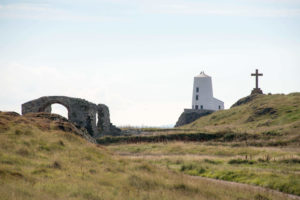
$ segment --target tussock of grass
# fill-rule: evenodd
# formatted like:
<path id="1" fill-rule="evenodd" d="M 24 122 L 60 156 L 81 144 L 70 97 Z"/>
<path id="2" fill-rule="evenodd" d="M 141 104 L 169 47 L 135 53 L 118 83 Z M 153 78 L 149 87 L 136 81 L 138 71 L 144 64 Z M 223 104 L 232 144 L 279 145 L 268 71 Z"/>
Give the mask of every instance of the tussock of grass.
<path id="1" fill-rule="evenodd" d="M 255 195 L 255 200 L 269 200 L 269 198 L 264 196 L 265 195 L 260 194 L 256 194 L 258 195 Z"/>
<path id="2" fill-rule="evenodd" d="M 251 165 L 255 163 L 256 162 L 252 160 L 238 159 L 232 159 L 228 161 L 228 164 L 250 164 Z"/>
<path id="3" fill-rule="evenodd" d="M 287 164 L 300 164 L 300 159 L 298 158 L 293 158 L 289 159 L 284 159 L 279 161 L 279 162 Z"/>

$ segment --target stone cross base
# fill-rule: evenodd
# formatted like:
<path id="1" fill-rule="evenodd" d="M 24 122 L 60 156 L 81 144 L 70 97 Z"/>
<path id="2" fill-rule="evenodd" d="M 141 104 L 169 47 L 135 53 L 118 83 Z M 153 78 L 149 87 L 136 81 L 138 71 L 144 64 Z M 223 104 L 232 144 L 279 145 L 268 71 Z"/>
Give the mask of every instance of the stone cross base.
<path id="1" fill-rule="evenodd" d="M 259 88 L 254 88 L 251 93 L 251 95 L 256 94 L 263 94 L 262 90 Z"/>

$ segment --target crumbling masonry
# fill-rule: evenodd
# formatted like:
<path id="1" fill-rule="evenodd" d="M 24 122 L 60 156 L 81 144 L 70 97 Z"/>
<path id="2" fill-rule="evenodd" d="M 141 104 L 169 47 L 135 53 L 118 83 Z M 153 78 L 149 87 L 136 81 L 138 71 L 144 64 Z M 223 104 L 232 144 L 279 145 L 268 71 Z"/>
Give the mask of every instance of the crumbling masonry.
<path id="1" fill-rule="evenodd" d="M 96 138 L 105 135 L 118 135 L 122 132 L 117 128 L 110 122 L 109 110 L 107 106 L 103 104 L 99 104 L 97 105 L 93 103 L 87 101 L 83 99 L 67 97 L 65 96 L 45 96 L 22 104 L 22 114 L 30 113 L 35 112 L 46 112 L 51 113 L 51 105 L 56 103 L 64 106 L 68 111 L 68 120 L 73 123 L 77 126 L 86 128 L 88 132 L 92 137 Z M 95 119 L 98 118 L 98 120 Z"/>

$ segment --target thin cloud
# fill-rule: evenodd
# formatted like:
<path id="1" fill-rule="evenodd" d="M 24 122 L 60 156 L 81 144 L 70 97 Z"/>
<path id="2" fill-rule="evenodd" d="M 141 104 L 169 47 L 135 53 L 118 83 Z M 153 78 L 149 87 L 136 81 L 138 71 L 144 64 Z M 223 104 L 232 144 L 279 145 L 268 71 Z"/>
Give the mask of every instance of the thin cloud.
<path id="1" fill-rule="evenodd" d="M 34 3 L 23 3 L 0 5 L 0 18 L 26 19 L 39 20 L 54 20 L 77 21 L 86 21 L 90 22 L 124 20 L 124 16 L 131 17 L 133 13 L 138 15 L 143 13 L 154 14 L 186 15 L 226 16 L 238 16 L 261 17 L 296 17 L 300 16 L 300 8 L 296 1 L 297 0 L 289 1 L 284 5 L 282 0 L 262 0 L 265 2 L 279 1 L 283 6 L 279 7 L 265 6 L 259 6 L 259 4 L 252 6 L 246 4 L 249 1 L 245 1 L 245 6 L 240 1 L 239 4 L 229 4 L 200 2 L 178 1 L 160 0 L 162 1 L 155 0 L 149 1 L 145 0 L 137 1 L 136 0 L 130 1 L 125 1 L 117 0 L 112 2 L 121 6 L 126 5 L 120 14 L 120 10 L 111 10 L 109 16 L 108 14 L 94 13 L 93 15 L 90 13 L 76 13 L 70 10 L 52 6 L 52 4 Z M 106 1 L 95 2 L 95 5 L 102 5 L 102 3 Z M 80 7 L 80 3 L 76 5 Z M 287 4 L 290 7 L 285 7 Z"/>
<path id="2" fill-rule="evenodd" d="M 291 17 L 300 16 L 300 8 L 285 8 L 281 9 L 279 8 L 263 7 L 241 6 L 230 6 L 222 4 L 204 3 L 180 2 L 175 3 L 169 3 L 161 4 L 157 6 L 150 6 L 144 7 L 146 12 L 164 14 L 192 15 L 204 15 L 227 16 L 240 16 L 261 17 Z"/>
<path id="3" fill-rule="evenodd" d="M 74 13 L 67 10 L 62 9 L 54 7 L 49 4 L 27 4 L 20 3 L 16 4 L 0 5 L 0 18 L 19 19 L 45 20 L 54 20 L 77 21 L 86 21 L 95 22 L 102 21 L 121 20 L 117 18 L 109 16 L 95 16 L 79 14 L 74 14 Z"/>

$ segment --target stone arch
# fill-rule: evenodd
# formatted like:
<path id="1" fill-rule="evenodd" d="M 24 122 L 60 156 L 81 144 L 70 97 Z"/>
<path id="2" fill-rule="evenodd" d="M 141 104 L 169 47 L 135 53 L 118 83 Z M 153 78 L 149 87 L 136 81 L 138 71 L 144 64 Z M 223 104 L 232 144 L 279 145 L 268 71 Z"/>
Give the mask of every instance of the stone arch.
<path id="1" fill-rule="evenodd" d="M 28 102 L 23 104 L 22 105 L 22 114 L 33 112 L 46 112 L 51 113 L 51 105 L 56 103 L 62 105 L 67 108 L 68 112 L 68 120 L 74 124 L 79 127 L 84 127 L 88 131 L 90 135 L 94 137 L 98 137 L 102 135 L 120 133 L 120 129 L 115 128 L 110 122 L 109 113 L 108 107 L 106 105 L 102 104 L 97 105 L 93 103 L 87 101 L 83 99 L 69 97 L 63 96 L 46 96 Z M 98 118 L 98 122 L 96 125 L 96 115 Z"/>
<path id="2" fill-rule="evenodd" d="M 58 104 L 63 106 L 67 109 L 68 113 L 68 117 L 69 119 L 70 107 L 70 106 L 64 102 L 56 100 L 52 100 L 48 101 L 43 105 L 40 106 L 38 110 L 38 112 L 46 112 L 51 113 L 52 111 L 52 107 L 50 107 L 54 104 Z"/>

